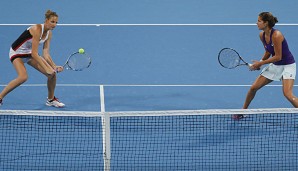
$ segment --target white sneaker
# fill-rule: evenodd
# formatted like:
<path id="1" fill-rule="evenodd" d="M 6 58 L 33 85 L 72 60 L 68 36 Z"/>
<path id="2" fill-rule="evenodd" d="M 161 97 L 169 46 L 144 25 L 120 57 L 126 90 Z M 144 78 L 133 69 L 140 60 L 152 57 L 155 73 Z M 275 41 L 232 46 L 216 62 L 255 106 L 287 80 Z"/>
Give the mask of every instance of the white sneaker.
<path id="1" fill-rule="evenodd" d="M 54 96 L 54 98 L 52 100 L 48 99 L 47 100 L 46 105 L 49 106 L 53 106 L 59 108 L 61 108 L 65 106 L 66 105 L 62 103 L 58 100 L 59 99 Z"/>

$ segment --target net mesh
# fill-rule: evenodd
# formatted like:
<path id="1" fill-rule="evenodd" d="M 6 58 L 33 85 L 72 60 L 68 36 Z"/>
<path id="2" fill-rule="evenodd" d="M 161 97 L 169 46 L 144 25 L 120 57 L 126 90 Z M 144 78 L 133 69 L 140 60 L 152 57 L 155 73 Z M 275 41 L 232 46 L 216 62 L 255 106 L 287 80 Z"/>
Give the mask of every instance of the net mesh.
<path id="1" fill-rule="evenodd" d="M 0 122 L 0 132 L 1 136 L 0 143 L 0 170 L 9 170 L 14 171 L 29 170 L 33 171 L 48 170 L 98 170 L 103 169 L 101 121 L 100 117 L 87 117 L 81 114 L 81 116 L 70 116 L 62 115 L 60 116 L 52 112 L 24 111 L 9 112 L 1 111 Z"/>
<path id="2" fill-rule="evenodd" d="M 108 112 L 104 113 L 72 112 L 13 111 L 15 112 L 1 111 L 0 120 L 1 147 L 0 162 L 0 170 L 119 170 L 123 171 L 130 170 L 160 170 L 164 171 L 183 170 L 269 170 L 298 170 L 298 135 L 298 109 L 262 109 L 250 110 L 224 110 L 180 111 L 132 112 Z M 232 114 L 244 114 L 248 117 L 238 121 L 231 119 Z M 109 167 L 104 167 L 104 155 L 110 150 Z M 110 141 L 104 141 L 103 128 L 110 135 Z M 111 149 L 103 149 L 103 142 L 110 144 L 105 146 Z M 110 122 L 103 122 L 103 117 L 108 118 Z"/>

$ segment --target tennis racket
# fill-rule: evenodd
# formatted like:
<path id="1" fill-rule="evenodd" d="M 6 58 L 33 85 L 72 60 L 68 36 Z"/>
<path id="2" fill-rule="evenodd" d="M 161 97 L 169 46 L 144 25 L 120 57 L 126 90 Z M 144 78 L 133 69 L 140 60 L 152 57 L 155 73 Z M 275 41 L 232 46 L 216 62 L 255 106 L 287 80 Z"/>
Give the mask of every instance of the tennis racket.
<path id="1" fill-rule="evenodd" d="M 246 66 L 250 67 L 252 64 L 247 63 L 239 54 L 237 51 L 231 48 L 225 48 L 221 49 L 218 55 L 218 61 L 222 67 L 226 68 L 231 69 L 235 68 L 239 66 Z"/>
<path id="2" fill-rule="evenodd" d="M 76 71 L 81 71 L 87 68 L 91 65 L 91 58 L 85 53 L 74 52 L 69 56 L 67 60 L 63 66 L 64 69 Z"/>

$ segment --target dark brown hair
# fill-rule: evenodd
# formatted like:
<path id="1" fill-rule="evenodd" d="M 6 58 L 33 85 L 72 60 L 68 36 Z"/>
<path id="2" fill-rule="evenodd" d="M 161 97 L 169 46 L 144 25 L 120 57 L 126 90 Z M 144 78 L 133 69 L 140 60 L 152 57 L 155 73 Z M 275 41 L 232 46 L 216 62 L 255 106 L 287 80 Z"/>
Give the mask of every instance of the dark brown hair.
<path id="1" fill-rule="evenodd" d="M 278 22 L 277 18 L 272 15 L 272 13 L 268 12 L 261 12 L 259 15 L 259 16 L 264 22 L 268 22 L 268 26 L 271 28 L 274 27 L 277 22 Z"/>

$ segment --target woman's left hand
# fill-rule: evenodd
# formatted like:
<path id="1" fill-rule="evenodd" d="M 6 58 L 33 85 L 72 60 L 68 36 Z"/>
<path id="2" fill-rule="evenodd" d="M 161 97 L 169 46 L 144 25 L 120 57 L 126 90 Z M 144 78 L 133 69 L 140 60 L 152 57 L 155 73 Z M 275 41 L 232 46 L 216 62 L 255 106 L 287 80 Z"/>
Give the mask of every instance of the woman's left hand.
<path id="1" fill-rule="evenodd" d="M 251 68 L 249 69 L 253 71 L 256 70 L 260 70 L 260 69 L 262 65 L 263 64 L 259 61 L 254 60 L 252 65 L 248 68 Z"/>

